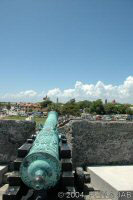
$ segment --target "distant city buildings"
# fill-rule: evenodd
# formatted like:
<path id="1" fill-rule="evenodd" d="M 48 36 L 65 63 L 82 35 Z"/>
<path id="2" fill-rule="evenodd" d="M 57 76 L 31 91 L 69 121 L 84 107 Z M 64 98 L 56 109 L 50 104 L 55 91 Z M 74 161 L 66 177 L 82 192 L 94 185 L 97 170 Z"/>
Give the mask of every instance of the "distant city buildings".
<path id="1" fill-rule="evenodd" d="M 115 99 L 110 103 L 115 104 L 116 104 L 116 100 Z M 108 100 L 106 98 L 105 101 L 105 105 L 108 104 Z"/>
<path id="2" fill-rule="evenodd" d="M 112 104 L 116 104 L 115 98 L 112 102 Z"/>
<path id="3" fill-rule="evenodd" d="M 25 103 L 19 102 L 21 103 L 17 103 L 17 106 L 22 110 L 28 112 L 32 110 L 33 111 L 41 111 L 39 112 L 43 111 L 47 111 L 47 108 L 41 108 L 41 107 L 40 103 Z"/>

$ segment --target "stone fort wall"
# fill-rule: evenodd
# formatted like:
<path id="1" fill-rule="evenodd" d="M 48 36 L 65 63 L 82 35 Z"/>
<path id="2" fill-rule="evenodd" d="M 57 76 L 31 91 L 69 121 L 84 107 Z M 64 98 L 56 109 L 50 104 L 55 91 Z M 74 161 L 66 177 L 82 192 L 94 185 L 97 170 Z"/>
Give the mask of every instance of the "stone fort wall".
<path id="1" fill-rule="evenodd" d="M 109 122 L 99 121 L 77 120 L 72 120 L 67 124 L 63 127 L 58 130 L 62 133 L 65 133 L 68 139 L 69 143 L 72 148 L 72 154 L 74 167 L 77 166 L 102 165 L 122 165 L 133 164 L 133 122 Z M 8 163 L 16 158 L 17 153 L 17 149 L 23 144 L 30 135 L 35 134 L 35 123 L 27 121 L 2 120 L 1 120 L 0 121 L 0 164 L 4 163 Z"/>
<path id="2" fill-rule="evenodd" d="M 6 120 L 0 120 L 0 164 L 4 163 L 8 163 L 12 161 L 16 158 L 17 153 L 17 149 L 26 141 L 26 139 L 30 137 L 30 135 L 35 134 L 35 124 L 34 122 L 24 121 Z"/>
<path id="3" fill-rule="evenodd" d="M 66 135 L 72 148 L 72 154 L 74 166 L 79 166 L 100 165 L 122 165 L 133 164 L 133 122 L 128 122 L 124 121 L 118 122 L 109 121 L 111 122 L 99 121 L 77 120 L 72 120 L 62 128 L 61 127 L 60 132 L 64 132 Z"/>

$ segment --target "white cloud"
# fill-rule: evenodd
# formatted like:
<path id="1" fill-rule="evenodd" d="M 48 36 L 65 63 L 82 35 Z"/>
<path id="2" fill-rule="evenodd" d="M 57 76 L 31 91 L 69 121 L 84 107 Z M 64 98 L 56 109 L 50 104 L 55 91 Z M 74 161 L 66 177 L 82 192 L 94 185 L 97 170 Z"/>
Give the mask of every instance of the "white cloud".
<path id="1" fill-rule="evenodd" d="M 10 93 L 0 96 L 0 99 L 4 101 L 4 100 L 7 101 L 22 101 L 20 100 L 24 101 L 32 99 L 33 101 L 36 96 L 37 98 L 37 94 L 38 95 L 36 91 L 32 90 L 28 90 L 26 91 L 22 91 L 14 94 L 10 94 Z"/>
<path id="2" fill-rule="evenodd" d="M 52 99 L 54 100 L 58 97 L 61 101 L 66 101 L 70 99 L 70 98 L 74 98 L 77 100 L 85 100 L 83 99 L 94 100 L 100 98 L 100 99 L 105 100 L 106 98 L 110 101 L 112 101 L 114 99 L 119 102 L 132 103 L 133 103 L 133 76 L 129 76 L 123 83 L 122 85 L 115 85 L 109 84 L 107 85 L 101 81 L 98 81 L 95 85 L 93 84 L 85 84 L 80 81 L 77 81 L 75 84 L 74 88 L 60 91 L 62 90 L 56 88 L 48 91 L 47 95 Z"/>
<path id="3" fill-rule="evenodd" d="M 106 84 L 99 80 L 96 84 L 84 83 L 80 81 L 76 81 L 76 82 L 73 88 L 62 90 L 60 88 L 56 88 L 52 89 L 47 92 L 43 92 L 43 91 L 40 93 L 33 90 L 30 90 L 19 92 L 15 94 L 6 94 L 2 96 L 0 94 L 0 101 L 4 100 L 7 101 L 41 101 L 44 96 L 46 95 L 51 98 L 51 100 L 57 101 L 56 100 L 57 96 L 58 97 L 60 101 L 64 102 L 70 100 L 68 99 L 74 98 L 78 101 L 79 100 L 86 100 L 84 99 L 91 100 L 95 100 L 99 98 L 103 100 L 108 99 L 110 102 L 114 99 L 119 102 L 126 103 L 132 103 L 133 105 L 133 76 L 130 76 L 126 78 L 126 80 L 120 85 Z"/>
<path id="4" fill-rule="evenodd" d="M 48 96 L 53 97 L 61 95 L 61 90 L 58 88 L 54 88 L 56 89 L 49 90 L 47 94 Z"/>

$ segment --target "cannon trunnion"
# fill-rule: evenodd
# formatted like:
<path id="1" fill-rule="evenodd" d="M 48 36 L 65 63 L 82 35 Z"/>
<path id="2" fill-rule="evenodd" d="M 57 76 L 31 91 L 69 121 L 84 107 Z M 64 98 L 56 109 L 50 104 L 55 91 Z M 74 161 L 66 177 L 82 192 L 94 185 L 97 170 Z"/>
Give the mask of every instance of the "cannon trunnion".
<path id="1" fill-rule="evenodd" d="M 13 170 L 8 178 L 8 182 L 9 186 L 7 190 L 3 195 L 3 200 L 42 200 L 65 199 L 84 199 L 83 191 L 85 180 L 85 176 L 81 168 L 77 168 L 74 173 L 72 165 L 72 158 L 71 150 L 67 142 L 65 135 L 59 134 L 57 128 L 58 120 L 58 116 L 55 111 L 50 112 L 46 121 L 43 127 L 37 135 L 32 135 L 18 150 L 18 155 L 17 159 L 13 162 Z"/>

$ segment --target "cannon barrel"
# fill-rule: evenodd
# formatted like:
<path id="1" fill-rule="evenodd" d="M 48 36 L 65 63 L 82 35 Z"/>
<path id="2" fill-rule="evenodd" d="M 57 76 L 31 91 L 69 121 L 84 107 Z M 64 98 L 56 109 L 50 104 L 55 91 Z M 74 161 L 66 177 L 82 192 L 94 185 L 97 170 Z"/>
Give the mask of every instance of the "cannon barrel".
<path id="1" fill-rule="evenodd" d="M 27 186 L 36 190 L 46 189 L 44 190 L 46 190 L 56 185 L 56 184 L 60 178 L 61 171 L 61 167 L 59 159 L 59 138 L 57 128 L 58 116 L 56 112 L 52 111 L 50 112 L 49 112 L 48 116 L 42 129 L 37 135 L 37 136 L 29 153 L 28 154 L 24 159 L 20 167 L 20 175 L 22 180 Z"/>

